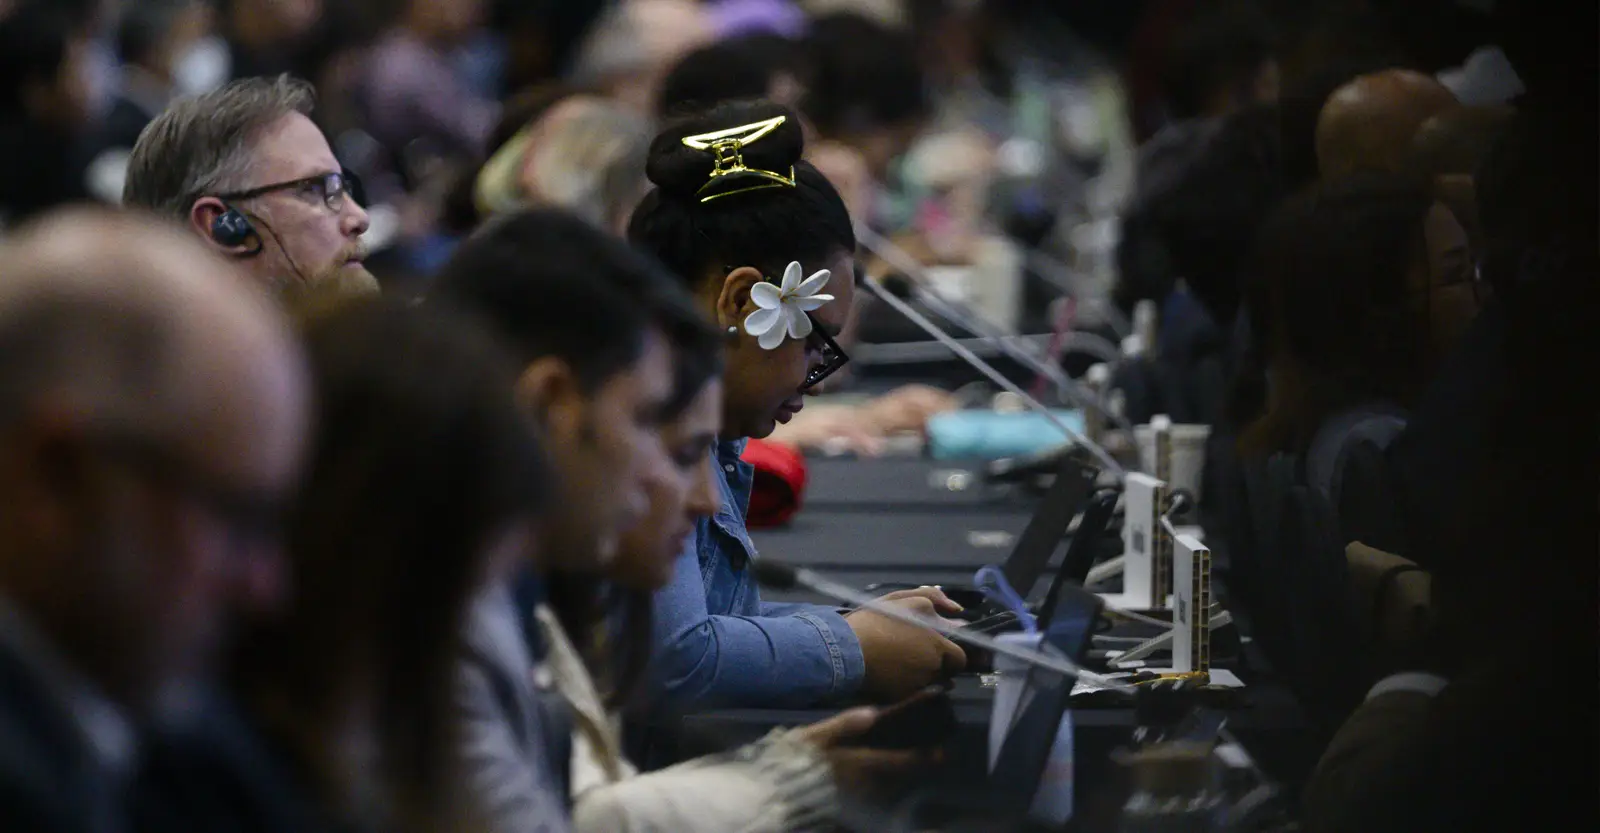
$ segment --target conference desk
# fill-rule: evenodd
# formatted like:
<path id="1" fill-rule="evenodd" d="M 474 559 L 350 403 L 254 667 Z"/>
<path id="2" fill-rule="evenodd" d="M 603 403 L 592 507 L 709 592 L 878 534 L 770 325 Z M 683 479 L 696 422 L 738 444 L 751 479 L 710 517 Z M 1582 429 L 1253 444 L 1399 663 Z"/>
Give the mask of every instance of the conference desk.
<path id="1" fill-rule="evenodd" d="M 1315 762 L 1316 751 L 1308 742 L 1307 721 L 1296 700 L 1284 686 L 1240 672 L 1247 682 L 1239 707 L 1227 709 L 1227 727 L 1263 769 L 1291 789 L 1298 790 Z M 688 758 L 756 740 L 774 728 L 805 725 L 834 715 L 838 709 L 729 709 L 690 715 L 681 719 L 679 757 Z M 946 747 L 946 763 L 935 775 L 939 782 L 954 785 L 981 783 L 987 774 L 987 745 L 993 689 L 984 688 L 975 674 L 957 676 L 951 694 L 960 729 Z M 1137 724 L 1132 707 L 1084 706 L 1076 702 L 1071 706 L 1074 732 L 1074 766 L 1078 785 L 1090 791 L 1116 777 L 1111 751 L 1128 744 Z"/>
<path id="2" fill-rule="evenodd" d="M 875 583 L 934 584 L 969 584 L 977 567 L 1004 561 L 1028 520 L 1034 497 L 1007 490 L 951 497 L 936 486 L 949 470 L 974 469 L 975 465 L 919 459 L 877 460 L 835 459 L 815 462 L 805 509 L 787 527 L 751 531 L 761 555 L 831 573 L 835 578 L 862 587 Z M 1288 689 L 1254 670 L 1264 666 L 1246 644 L 1238 674 L 1247 682 L 1240 707 L 1229 710 L 1228 727 L 1265 770 L 1289 785 L 1300 785 L 1315 761 L 1305 717 Z M 690 715 L 680 720 L 676 758 L 681 759 L 756 739 L 775 727 L 803 725 L 826 717 L 837 710 L 728 709 Z M 947 748 L 948 762 L 938 777 L 954 784 L 981 782 L 987 767 L 987 735 L 993 690 L 982 686 L 977 675 L 961 675 L 952 693 L 961 730 Z M 1073 704 L 1077 781 L 1091 790 L 1098 780 L 1112 777 L 1111 750 L 1127 743 L 1136 721 L 1132 707 L 1083 707 Z M 1026 595 L 1039 599 L 1065 547 L 1064 541 L 1052 558 L 1052 567 Z M 800 591 L 763 596 L 773 601 L 823 601 Z M 863 485 L 876 482 L 891 500 L 863 494 Z"/>
<path id="3" fill-rule="evenodd" d="M 941 461 L 918 457 L 860 458 L 845 456 L 807 458 L 808 481 L 802 517 L 814 511 L 865 513 L 888 511 L 932 511 L 946 509 L 1030 513 L 1039 495 L 1015 485 L 989 483 L 985 476 L 985 460 L 957 460 Z"/>

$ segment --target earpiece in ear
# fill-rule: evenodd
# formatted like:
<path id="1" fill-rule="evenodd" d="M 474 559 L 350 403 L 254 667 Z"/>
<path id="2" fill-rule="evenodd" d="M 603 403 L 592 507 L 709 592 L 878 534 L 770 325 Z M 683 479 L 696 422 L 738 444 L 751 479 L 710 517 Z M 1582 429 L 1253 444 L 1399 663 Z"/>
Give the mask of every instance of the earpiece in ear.
<path id="1" fill-rule="evenodd" d="M 232 248 L 246 245 L 256 234 L 254 227 L 246 217 L 236 209 L 230 207 L 214 219 L 211 228 L 211 237 L 218 244 Z M 249 255 L 260 251 L 259 245 Z"/>

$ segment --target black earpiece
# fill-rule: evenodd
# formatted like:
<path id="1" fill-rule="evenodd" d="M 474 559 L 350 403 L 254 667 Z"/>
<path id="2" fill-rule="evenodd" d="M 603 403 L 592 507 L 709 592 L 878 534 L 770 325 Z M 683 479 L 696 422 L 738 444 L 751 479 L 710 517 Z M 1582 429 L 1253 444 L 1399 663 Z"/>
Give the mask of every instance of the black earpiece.
<path id="1" fill-rule="evenodd" d="M 229 247 L 245 246 L 257 233 L 250 221 L 237 209 L 229 207 L 225 211 L 216 217 L 211 226 L 211 237 L 218 244 Z"/>

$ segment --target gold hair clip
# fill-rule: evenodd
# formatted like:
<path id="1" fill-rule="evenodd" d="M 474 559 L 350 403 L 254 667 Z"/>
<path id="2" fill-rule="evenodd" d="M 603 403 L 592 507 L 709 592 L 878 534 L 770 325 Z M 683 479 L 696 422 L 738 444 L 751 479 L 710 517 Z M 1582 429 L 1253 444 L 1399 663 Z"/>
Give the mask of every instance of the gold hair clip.
<path id="1" fill-rule="evenodd" d="M 791 165 L 788 177 L 773 171 L 747 167 L 743 159 L 743 148 L 765 137 L 787 120 L 786 115 L 731 128 L 686 137 L 681 140 L 684 145 L 695 150 L 709 151 L 713 156 L 715 166 L 707 183 L 696 192 L 702 203 L 724 196 L 768 188 L 795 187 L 794 169 Z M 725 191 L 715 190 L 719 180 L 730 175 L 749 175 L 764 181 L 744 187 Z"/>

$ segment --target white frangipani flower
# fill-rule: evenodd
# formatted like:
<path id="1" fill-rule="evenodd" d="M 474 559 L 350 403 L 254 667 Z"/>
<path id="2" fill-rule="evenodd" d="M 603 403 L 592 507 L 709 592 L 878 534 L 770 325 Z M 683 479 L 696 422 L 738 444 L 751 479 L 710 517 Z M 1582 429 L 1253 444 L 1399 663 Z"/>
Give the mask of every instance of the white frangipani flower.
<path id="1" fill-rule="evenodd" d="M 744 323 L 746 332 L 756 337 L 761 348 L 767 350 L 776 349 L 786 337 L 803 339 L 810 335 L 813 326 L 807 313 L 835 299 L 831 294 L 817 294 L 829 281 L 832 272 L 823 268 L 801 281 L 802 268 L 800 262 L 791 262 L 785 271 L 781 285 L 763 281 L 751 288 L 751 299 L 761 308 L 747 316 Z"/>

